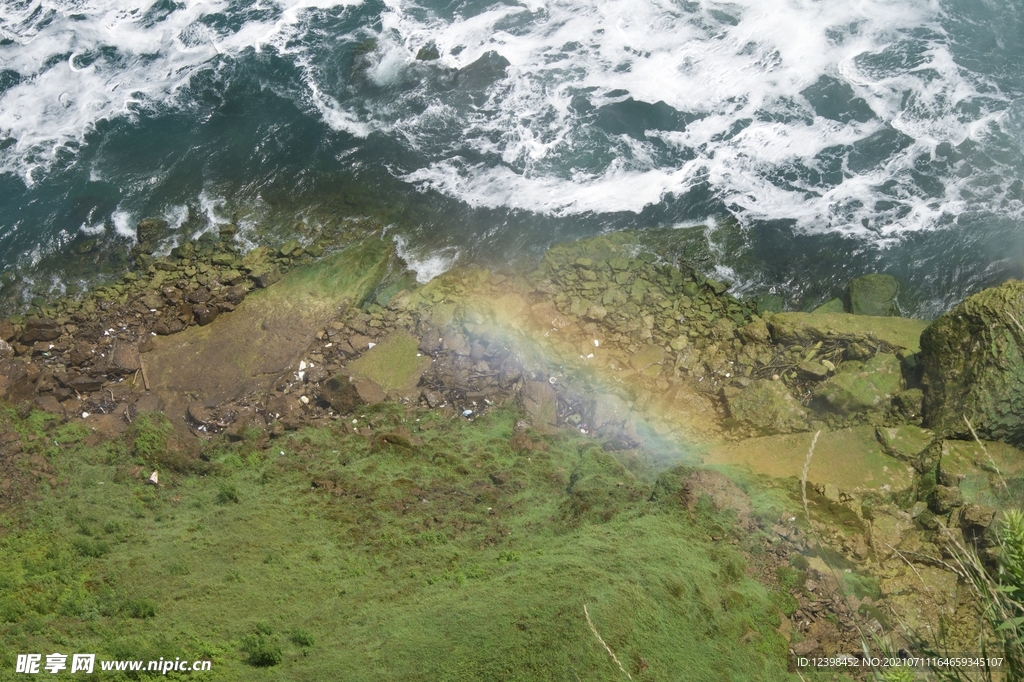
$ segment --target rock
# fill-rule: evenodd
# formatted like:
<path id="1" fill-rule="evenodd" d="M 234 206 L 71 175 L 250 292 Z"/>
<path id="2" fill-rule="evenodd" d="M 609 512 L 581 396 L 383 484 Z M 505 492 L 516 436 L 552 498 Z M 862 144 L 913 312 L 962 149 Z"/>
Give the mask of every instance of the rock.
<path id="1" fill-rule="evenodd" d="M 704 283 L 716 296 L 721 296 L 727 292 L 730 286 L 726 283 L 720 282 L 709 277 Z"/>
<path id="2" fill-rule="evenodd" d="M 615 430 L 623 426 L 629 414 L 629 408 L 625 401 L 613 394 L 601 394 L 595 400 L 591 422 L 594 429 L 599 431 L 610 430 Z"/>
<path id="3" fill-rule="evenodd" d="M 961 492 L 958 487 L 941 485 L 937 485 L 929 497 L 929 509 L 936 514 L 942 515 L 947 514 L 957 507 L 961 506 L 963 503 Z"/>
<path id="4" fill-rule="evenodd" d="M 914 523 L 911 515 L 892 505 L 877 505 L 872 510 L 870 525 L 868 532 L 868 542 L 871 548 L 880 559 L 886 559 L 894 555 L 906 535 L 914 530 Z"/>
<path id="5" fill-rule="evenodd" d="M 995 510 L 990 508 L 974 504 L 969 504 L 962 507 L 959 515 L 958 524 L 967 540 L 973 544 L 978 544 L 985 534 L 995 518 Z"/>
<path id="6" fill-rule="evenodd" d="M 630 360 L 631 366 L 637 371 L 642 371 L 656 365 L 661 365 L 664 360 L 664 350 L 661 346 L 654 344 L 647 344 L 635 353 Z"/>
<path id="7" fill-rule="evenodd" d="M 847 288 L 848 310 L 855 315 L 880 316 L 897 316 L 899 312 L 896 302 L 896 298 L 899 291 L 899 283 L 894 276 L 883 274 L 869 274 L 851 280 Z"/>
<path id="8" fill-rule="evenodd" d="M 9 342 L 15 338 L 17 331 L 13 324 L 8 320 L 0 321 L 0 341 Z"/>
<path id="9" fill-rule="evenodd" d="M 782 383 L 768 380 L 757 380 L 727 400 L 728 409 L 732 417 L 753 428 L 762 434 L 784 433 L 807 430 L 807 412 Z"/>
<path id="10" fill-rule="evenodd" d="M 354 383 L 350 382 L 347 377 L 342 376 L 329 378 L 320 388 L 320 397 L 329 403 L 334 411 L 342 415 L 348 414 L 365 402 L 361 397 Z"/>
<path id="11" fill-rule="evenodd" d="M 131 411 L 132 415 L 146 412 L 161 412 L 164 408 L 164 400 L 154 393 L 146 393 L 138 398 L 132 406 Z"/>
<path id="12" fill-rule="evenodd" d="M 193 309 L 196 321 L 200 326 L 204 326 L 214 321 L 220 313 L 220 311 L 217 307 L 204 304 L 196 305 Z"/>
<path id="13" fill-rule="evenodd" d="M 28 398 L 34 393 L 34 383 L 39 374 L 39 370 L 34 364 L 24 362 L 18 359 L 0 360 L 0 398 L 12 402 Z"/>
<path id="14" fill-rule="evenodd" d="M 893 398 L 893 404 L 905 418 L 912 420 L 916 420 L 921 417 L 923 408 L 923 390 L 916 388 L 901 391 Z"/>
<path id="15" fill-rule="evenodd" d="M 881 352 L 858 369 L 843 371 L 833 376 L 813 391 L 815 398 L 822 400 L 833 410 L 845 416 L 849 416 L 856 413 L 879 410 L 888 407 L 893 396 L 903 388 L 900 361 L 893 355 Z"/>
<path id="16" fill-rule="evenodd" d="M 602 321 L 607 315 L 607 310 L 603 305 L 590 305 L 585 314 L 585 318 L 595 321 Z"/>
<path id="17" fill-rule="evenodd" d="M 62 382 L 65 387 L 79 393 L 90 393 L 99 390 L 102 386 L 103 382 L 101 378 L 94 377 L 87 375 L 79 375 Z"/>
<path id="18" fill-rule="evenodd" d="M 806 346 L 821 341 L 836 341 L 848 346 L 855 343 L 876 347 L 881 343 L 897 348 L 903 348 L 913 353 L 920 349 L 921 334 L 928 325 L 928 321 L 895 317 L 873 317 L 833 313 L 813 314 L 812 313 L 775 313 L 767 321 L 772 340 L 777 343 L 788 345 L 796 344 Z"/>
<path id="19" fill-rule="evenodd" d="M 224 266 L 230 266 L 234 264 L 236 258 L 233 254 L 227 253 L 220 253 L 211 257 L 210 261 L 213 265 Z"/>
<path id="20" fill-rule="evenodd" d="M 165 317 L 157 321 L 153 326 L 153 331 L 159 335 L 168 335 L 177 333 L 185 329 L 186 326 L 184 322 L 176 318 L 169 318 Z"/>
<path id="21" fill-rule="evenodd" d="M 200 403 L 193 403 L 187 406 L 186 415 L 192 421 L 195 426 L 204 426 L 214 421 L 215 417 L 211 410 Z"/>
<path id="22" fill-rule="evenodd" d="M 27 345 L 39 341 L 49 341 L 58 339 L 61 334 L 61 329 L 59 324 L 54 320 L 43 318 L 32 318 L 27 320 L 20 338 L 21 343 Z"/>
<path id="23" fill-rule="evenodd" d="M 357 377 L 353 383 L 359 396 L 362 401 L 368 404 L 376 404 L 384 401 L 387 397 L 385 392 L 380 386 L 370 379 L 363 377 Z"/>
<path id="24" fill-rule="evenodd" d="M 281 276 L 280 270 L 275 266 L 267 266 L 262 269 L 257 271 L 253 271 L 250 276 L 255 285 L 259 288 L 266 288 L 280 280 Z"/>
<path id="25" fill-rule="evenodd" d="M 290 256 L 300 249 L 301 249 L 301 246 L 297 240 L 292 239 L 286 242 L 279 248 L 278 253 L 281 257 L 286 257 Z"/>
<path id="26" fill-rule="evenodd" d="M 135 345 L 125 342 L 117 341 L 114 345 L 111 351 L 106 354 L 107 363 L 106 372 L 121 375 L 133 373 L 141 369 L 141 361 L 138 349 Z"/>
<path id="27" fill-rule="evenodd" d="M 934 434 L 930 431 L 911 425 L 904 425 L 897 427 L 876 427 L 876 436 L 886 454 L 905 461 L 914 461 L 934 441 Z"/>
<path id="28" fill-rule="evenodd" d="M 749 343 L 766 343 L 770 338 L 770 334 L 767 326 L 763 319 L 759 317 L 754 317 L 749 323 L 739 328 L 737 332 L 742 341 Z"/>
<path id="29" fill-rule="evenodd" d="M 797 370 L 806 378 L 816 381 L 820 381 L 827 378 L 830 371 L 825 365 L 820 362 L 811 360 L 802 362 L 797 365 Z"/>
<path id="30" fill-rule="evenodd" d="M 963 418 L 970 420 L 980 438 L 1024 445 L 1024 326 L 1024 281 L 1012 280 L 998 287 L 985 290 L 972 296 L 936 320 L 922 333 L 922 356 L 924 395 L 923 413 L 925 425 L 945 435 L 971 437 Z"/>
<path id="31" fill-rule="evenodd" d="M 64 416 L 64 410 L 59 401 L 51 394 L 47 394 L 36 397 L 33 402 L 37 408 L 50 413 Z"/>
<path id="32" fill-rule="evenodd" d="M 166 235 L 168 228 L 168 223 L 166 220 L 149 218 L 141 221 L 137 224 L 136 231 L 136 236 L 139 243 L 152 243 Z"/>
<path id="33" fill-rule="evenodd" d="M 248 288 L 243 285 L 233 285 L 224 292 L 224 297 L 226 301 L 236 306 L 243 300 L 248 293 Z"/>
<path id="34" fill-rule="evenodd" d="M 432 43 L 431 43 L 422 47 L 417 51 L 416 60 L 421 61 L 433 61 L 440 58 L 440 53 L 437 47 Z"/>
<path id="35" fill-rule="evenodd" d="M 844 313 L 846 312 L 844 304 L 842 300 L 838 298 L 834 298 L 811 311 L 811 314 L 827 314 Z"/>
<path id="36" fill-rule="evenodd" d="M 521 406 L 533 423 L 539 427 L 554 427 L 557 423 L 557 395 L 554 389 L 548 382 L 538 381 L 525 382 L 521 390 L 520 397 Z"/>

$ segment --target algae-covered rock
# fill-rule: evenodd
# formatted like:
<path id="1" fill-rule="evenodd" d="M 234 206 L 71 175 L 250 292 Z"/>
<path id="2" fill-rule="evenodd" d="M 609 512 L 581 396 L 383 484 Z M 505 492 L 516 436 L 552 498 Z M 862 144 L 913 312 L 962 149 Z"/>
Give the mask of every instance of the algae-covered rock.
<path id="1" fill-rule="evenodd" d="M 782 433 L 807 429 L 807 412 L 780 381 L 758 380 L 753 382 L 738 394 L 728 399 L 728 406 L 731 416 L 763 434 Z"/>
<path id="2" fill-rule="evenodd" d="M 834 298 L 819 306 L 811 311 L 811 314 L 819 314 L 842 313 L 846 312 L 844 304 L 842 300 L 838 298 Z"/>
<path id="3" fill-rule="evenodd" d="M 903 388 L 900 362 L 895 356 L 887 353 L 881 353 L 864 363 L 859 369 L 847 370 L 832 377 L 817 388 L 814 392 L 815 397 L 826 402 L 830 408 L 845 416 L 882 409 L 888 406 L 892 398 Z"/>
<path id="4" fill-rule="evenodd" d="M 136 228 L 136 234 L 137 240 L 141 243 L 150 243 L 165 236 L 168 230 L 168 221 L 161 219 L 148 218 L 139 222 Z"/>
<path id="5" fill-rule="evenodd" d="M 925 386 L 924 417 L 926 426 L 945 434 L 970 437 L 964 418 L 969 419 L 980 437 L 1018 444 L 1024 443 L 1024 331 L 1018 323 L 1024 319 L 1024 281 L 1011 280 L 998 287 L 985 290 L 969 298 L 936 320 L 922 335 L 923 382 Z"/>
<path id="6" fill-rule="evenodd" d="M 358 359 L 348 365 L 348 369 L 354 376 L 368 378 L 387 392 L 399 394 L 413 394 L 421 377 L 431 363 L 431 359 L 418 352 L 419 341 L 410 335 L 403 333 L 395 333 L 374 346 Z"/>
<path id="7" fill-rule="evenodd" d="M 850 313 L 857 315 L 878 316 L 897 316 L 899 311 L 896 305 L 896 297 L 899 291 L 899 283 L 894 276 L 883 274 L 868 274 L 854 279 L 849 282 L 847 293 Z"/>
<path id="8" fill-rule="evenodd" d="M 903 348 L 915 354 L 920 348 L 920 335 L 928 325 L 928 321 L 895 317 L 876 317 L 835 313 L 802 313 L 791 312 L 774 314 L 766 320 L 773 339 L 776 343 L 808 345 L 821 341 L 833 341 L 848 345 L 856 344 L 876 347 L 882 344 L 895 348 Z"/>
<path id="9" fill-rule="evenodd" d="M 891 456 L 901 460 L 912 461 L 926 449 L 934 441 L 934 435 L 931 431 L 912 425 L 902 425 L 897 427 L 880 427 L 876 429 L 876 435 L 885 452 Z"/>

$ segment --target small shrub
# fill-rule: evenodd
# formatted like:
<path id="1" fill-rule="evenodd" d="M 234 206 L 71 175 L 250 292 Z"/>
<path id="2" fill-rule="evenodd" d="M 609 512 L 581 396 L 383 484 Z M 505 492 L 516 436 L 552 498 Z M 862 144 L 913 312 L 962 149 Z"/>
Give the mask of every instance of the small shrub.
<path id="1" fill-rule="evenodd" d="M 291 634 L 290 639 L 293 644 L 302 647 L 310 647 L 314 646 L 314 638 L 309 632 L 303 629 L 296 629 Z"/>
<path id="2" fill-rule="evenodd" d="M 131 618 L 144 619 L 155 617 L 156 613 L 156 605 L 153 600 L 146 598 L 137 598 L 126 601 L 122 606 L 121 612 L 125 615 Z"/>
<path id="3" fill-rule="evenodd" d="M 91 558 L 97 558 L 102 556 L 108 552 L 109 548 L 109 544 L 103 541 L 90 539 L 86 536 L 81 538 L 76 538 L 72 543 L 74 548 L 81 556 Z"/>
<path id="4" fill-rule="evenodd" d="M 239 498 L 237 490 L 233 484 L 227 483 L 222 483 L 219 487 L 216 497 L 217 504 L 237 503 L 239 502 Z"/>
<path id="5" fill-rule="evenodd" d="M 273 639 L 263 633 L 256 633 L 245 636 L 242 641 L 242 649 L 247 655 L 249 664 L 256 667 L 270 667 L 279 664 L 282 660 L 283 656 L 281 648 Z"/>

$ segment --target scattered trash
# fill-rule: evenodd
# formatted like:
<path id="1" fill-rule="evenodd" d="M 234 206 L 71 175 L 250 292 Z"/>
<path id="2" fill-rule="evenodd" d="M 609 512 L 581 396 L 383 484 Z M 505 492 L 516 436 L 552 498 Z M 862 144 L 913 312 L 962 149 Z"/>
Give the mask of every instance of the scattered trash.
<path id="1" fill-rule="evenodd" d="M 474 412 L 474 411 L 470 409 L 467 409 L 462 412 L 462 417 L 467 417 L 471 416 Z"/>
<path id="2" fill-rule="evenodd" d="M 300 361 L 299 366 L 299 370 L 301 371 L 306 369 L 307 365 L 308 364 L 304 361 Z"/>
<path id="3" fill-rule="evenodd" d="M 557 380 L 555 377 L 550 377 L 548 381 L 549 381 L 549 383 L 553 385 L 556 384 Z"/>
<path id="4" fill-rule="evenodd" d="M 82 412 L 82 418 L 84 419 L 89 417 L 90 415 L 90 413 L 86 412 Z"/>
<path id="5" fill-rule="evenodd" d="M 158 475 L 158 471 L 154 470 L 150 476 L 148 481 L 154 485 L 159 485 Z"/>
<path id="6" fill-rule="evenodd" d="M 373 349 L 371 348 L 375 347 L 376 343 L 372 342 L 369 342 L 367 345 L 368 349 Z"/>
<path id="7" fill-rule="evenodd" d="M 309 398 L 304 395 L 299 398 L 300 402 L 304 405 L 308 405 L 310 402 Z"/>

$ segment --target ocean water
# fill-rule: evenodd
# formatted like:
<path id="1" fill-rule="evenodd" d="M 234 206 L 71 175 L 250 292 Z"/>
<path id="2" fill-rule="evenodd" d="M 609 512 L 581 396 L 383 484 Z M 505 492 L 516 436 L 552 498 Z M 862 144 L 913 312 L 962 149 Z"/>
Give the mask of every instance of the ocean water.
<path id="1" fill-rule="evenodd" d="M 1024 272 L 1024 6 L 1011 0 L 738 0 L 731 2 L 644 0 L 6 0 L 0 4 L 0 260 L 6 297 L 51 293 L 120 267 L 139 218 L 166 216 L 178 240 L 232 220 L 248 241 L 368 213 L 399 238 L 402 251 L 424 279 L 457 262 L 501 263 L 539 254 L 550 243 L 609 230 L 701 226 L 714 259 L 704 264 L 745 293 L 777 291 L 797 310 L 829 298 L 853 275 L 890 271 L 907 285 L 901 303 L 907 315 L 932 316 L 980 288 Z"/>

